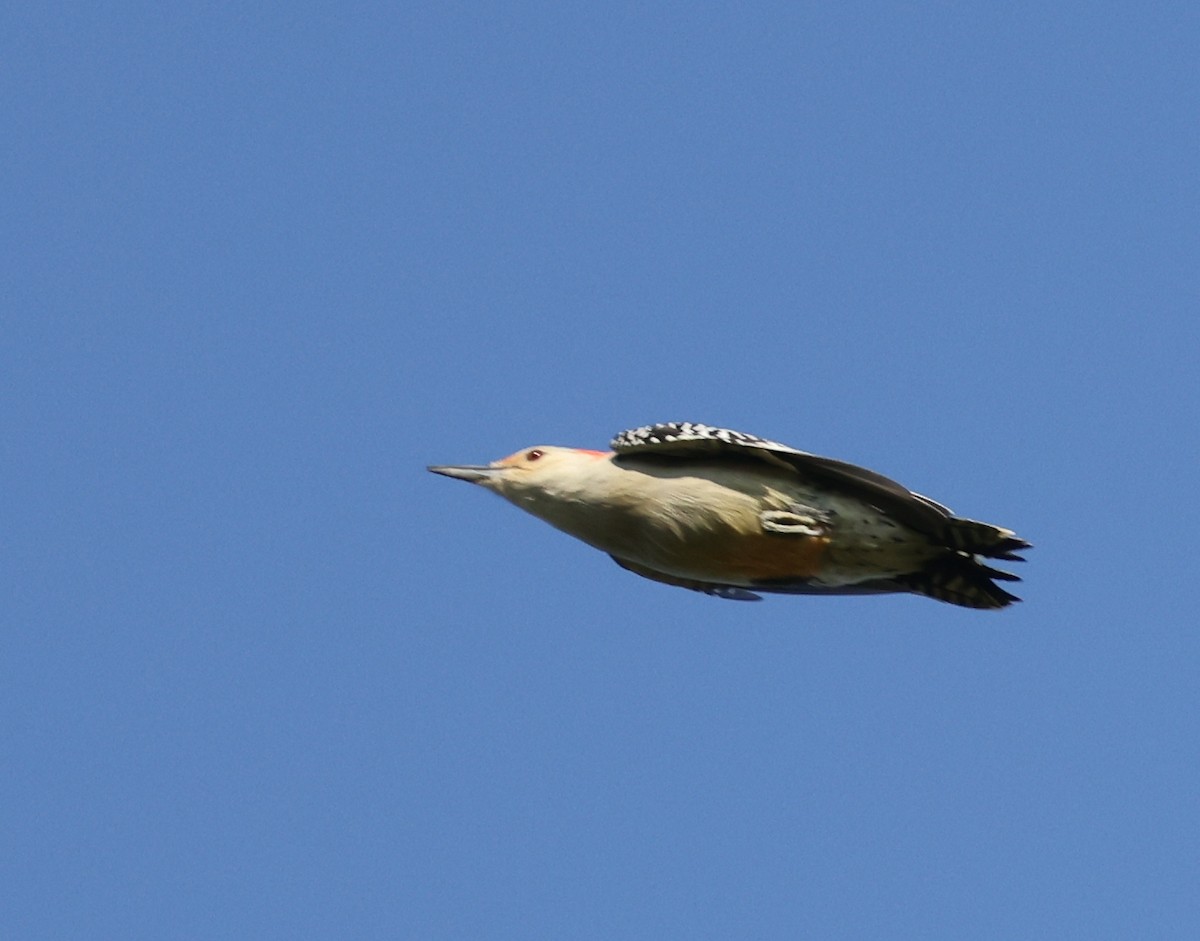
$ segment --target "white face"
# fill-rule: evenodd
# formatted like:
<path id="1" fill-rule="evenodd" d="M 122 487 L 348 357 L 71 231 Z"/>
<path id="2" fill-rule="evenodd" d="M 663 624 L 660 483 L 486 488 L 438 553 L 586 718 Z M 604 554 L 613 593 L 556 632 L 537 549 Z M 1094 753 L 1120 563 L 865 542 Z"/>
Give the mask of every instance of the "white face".
<path id="1" fill-rule="evenodd" d="M 561 460 L 563 455 L 571 453 L 571 449 L 545 445 L 538 445 L 523 449 L 501 459 L 492 462 L 490 466 L 524 472 L 532 472 L 547 466 L 553 465 L 556 460 Z"/>
<path id="2" fill-rule="evenodd" d="M 557 525 L 560 517 L 572 507 L 588 502 L 588 495 L 596 492 L 598 480 L 603 478 L 610 452 L 585 450 L 543 445 L 526 448 L 484 466 L 448 465 L 428 468 L 433 472 L 474 483 L 499 495 L 524 509 Z"/>
<path id="3" fill-rule="evenodd" d="M 533 479 L 541 472 L 561 464 L 573 452 L 569 449 L 550 446 L 535 446 L 520 451 L 486 465 L 435 465 L 428 468 L 432 472 L 478 484 L 496 490 L 501 490 L 507 481 L 526 481 Z"/>
<path id="4" fill-rule="evenodd" d="M 578 464 L 604 456 L 605 452 L 582 451 L 575 449 L 544 445 L 539 445 L 523 449 L 493 463 L 489 466 L 501 472 L 479 482 L 511 498 L 517 498 L 521 492 L 531 489 L 541 490 L 557 477 L 569 475 Z"/>

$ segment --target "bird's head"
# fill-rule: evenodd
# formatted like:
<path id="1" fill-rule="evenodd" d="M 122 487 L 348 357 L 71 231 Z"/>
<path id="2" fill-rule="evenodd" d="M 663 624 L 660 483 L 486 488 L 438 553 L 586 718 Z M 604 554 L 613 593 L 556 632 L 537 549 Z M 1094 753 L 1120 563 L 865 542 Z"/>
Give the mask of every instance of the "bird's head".
<path id="1" fill-rule="evenodd" d="M 427 467 L 430 472 L 478 484 L 517 503 L 574 489 L 575 485 L 587 479 L 596 466 L 596 462 L 610 456 L 610 452 L 596 451 L 545 445 L 539 445 L 521 450 L 487 465 L 444 465 Z"/>

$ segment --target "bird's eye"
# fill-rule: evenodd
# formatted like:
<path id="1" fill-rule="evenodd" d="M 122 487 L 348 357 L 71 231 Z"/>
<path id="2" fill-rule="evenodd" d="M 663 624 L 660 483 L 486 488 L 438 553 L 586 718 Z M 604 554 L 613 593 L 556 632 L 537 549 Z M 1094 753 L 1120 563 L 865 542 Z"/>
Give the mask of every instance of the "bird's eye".
<path id="1" fill-rule="evenodd" d="M 526 453 L 525 457 L 527 461 L 531 462 L 536 461 L 542 457 L 544 452 L 539 449 L 533 449 Z"/>

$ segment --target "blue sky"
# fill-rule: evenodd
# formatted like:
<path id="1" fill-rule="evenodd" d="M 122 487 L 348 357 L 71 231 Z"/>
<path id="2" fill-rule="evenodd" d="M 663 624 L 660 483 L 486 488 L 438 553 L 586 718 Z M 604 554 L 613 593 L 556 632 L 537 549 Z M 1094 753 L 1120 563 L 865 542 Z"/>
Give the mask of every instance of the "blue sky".
<path id="1" fill-rule="evenodd" d="M 1200 934 L 1200 835 L 1196 508 L 1200 19 L 1188 4 L 300 4 L 29 4 L 3 14 L 2 457 L 5 626 L 0 633 L 0 930 L 10 938 L 1192 938 Z M 789 598 L 739 605 L 649 583 L 485 493 L 425 473 L 426 463 L 483 462 L 535 443 L 601 447 L 620 429 L 668 419 L 722 424 L 876 468 L 970 516 L 1012 527 L 1037 545 L 1022 568 L 1024 605 L 984 614 L 913 597 Z"/>

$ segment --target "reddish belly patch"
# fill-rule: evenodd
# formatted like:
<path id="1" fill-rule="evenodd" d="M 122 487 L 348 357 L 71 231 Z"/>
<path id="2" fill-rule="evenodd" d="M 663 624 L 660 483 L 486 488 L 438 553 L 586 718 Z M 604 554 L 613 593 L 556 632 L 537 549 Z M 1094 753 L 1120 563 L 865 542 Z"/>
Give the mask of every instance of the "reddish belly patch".
<path id="1" fill-rule="evenodd" d="M 823 558 L 829 544 L 828 537 L 752 535 L 723 539 L 710 557 L 713 566 L 710 576 L 717 580 L 724 578 L 741 582 L 814 577 L 820 573 Z"/>

